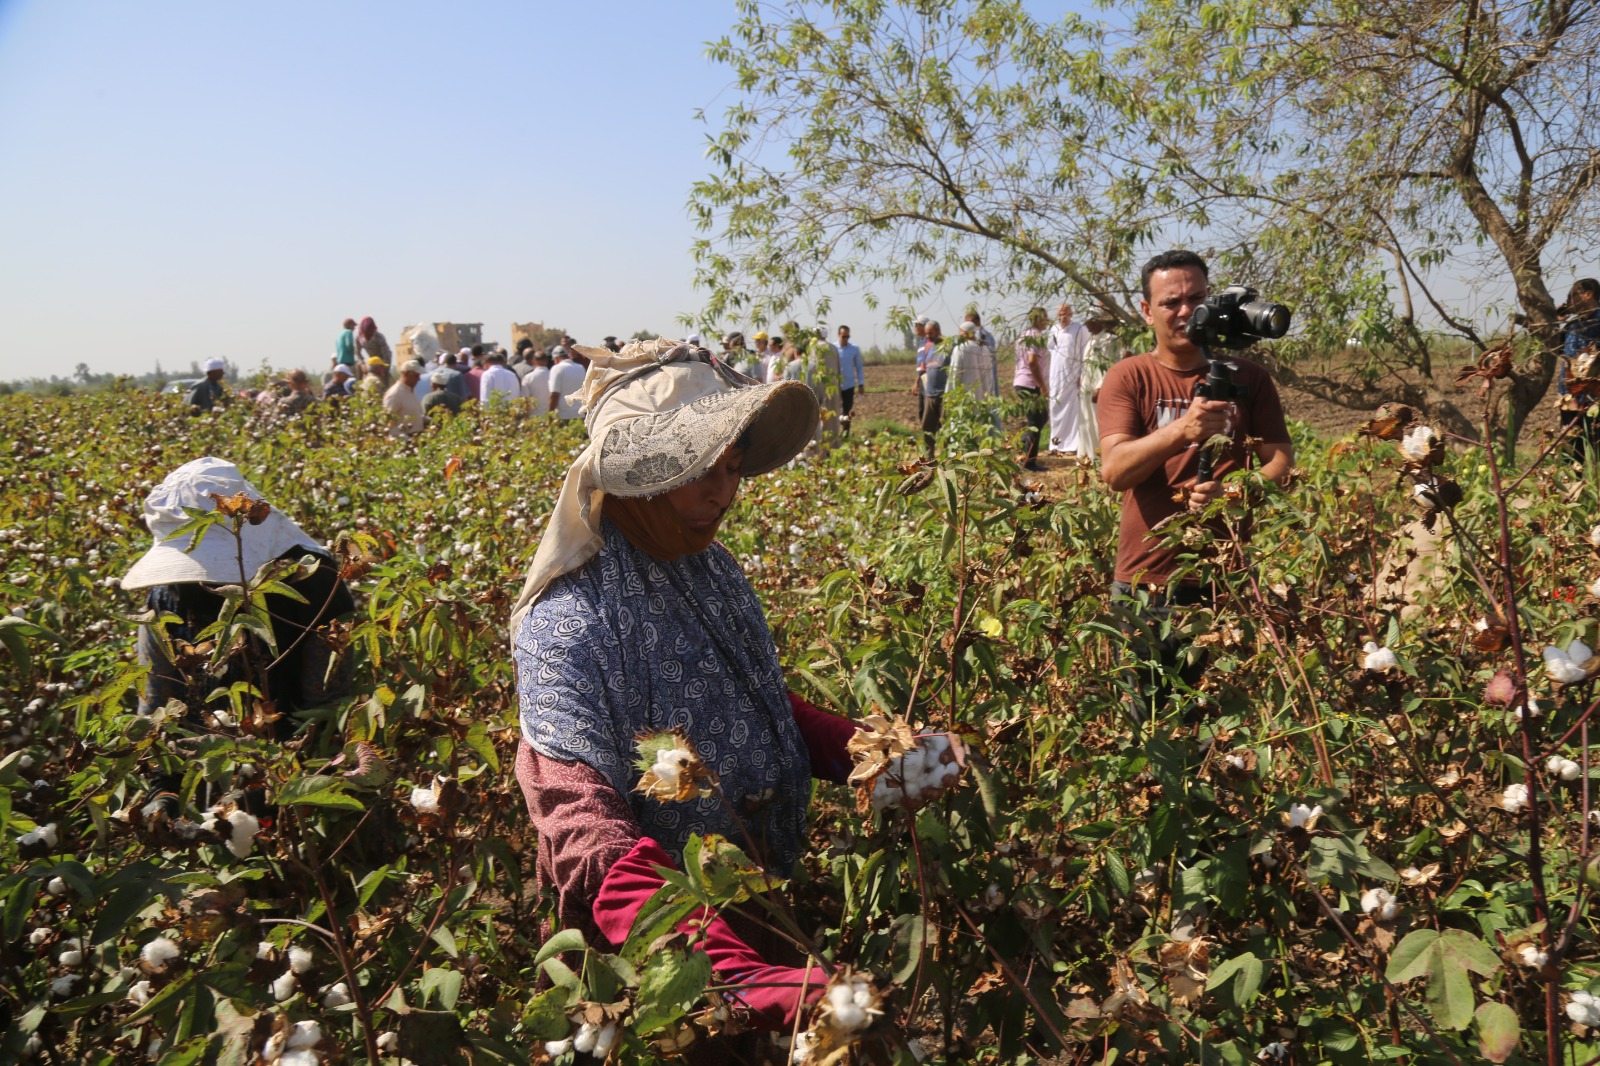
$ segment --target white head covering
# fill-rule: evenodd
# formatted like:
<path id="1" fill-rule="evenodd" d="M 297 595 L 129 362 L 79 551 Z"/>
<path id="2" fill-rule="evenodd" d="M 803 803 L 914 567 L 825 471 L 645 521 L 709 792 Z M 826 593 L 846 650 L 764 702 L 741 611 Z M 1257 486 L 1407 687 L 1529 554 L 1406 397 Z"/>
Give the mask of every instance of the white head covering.
<path id="1" fill-rule="evenodd" d="M 742 476 L 756 476 L 787 463 L 811 441 L 818 423 L 818 404 L 811 389 L 797 380 L 763 386 L 714 360 L 709 352 L 664 339 L 629 343 L 616 354 L 604 348 L 577 346 L 591 361 L 579 394 L 590 442 L 570 468 L 539 545 L 511 619 L 512 638 L 524 614 L 556 577 L 580 568 L 598 553 L 603 543 L 600 525 L 603 496 L 650 497 L 702 478 L 728 447 L 749 431 Z"/>
<path id="2" fill-rule="evenodd" d="M 219 357 L 213 357 L 206 360 L 203 366 L 205 371 L 209 372 L 217 370 L 226 370 L 225 360 Z"/>
<path id="3" fill-rule="evenodd" d="M 148 494 L 143 506 L 143 517 L 156 542 L 121 580 L 121 588 L 132 590 L 164 584 L 191 582 L 238 583 L 240 579 L 240 549 L 242 545 L 244 578 L 250 579 L 261 566 L 298 546 L 313 550 L 323 550 L 294 521 L 274 507 L 259 525 L 243 524 L 238 543 L 227 529 L 213 526 L 191 552 L 187 550 L 192 537 L 188 533 L 174 537 L 173 532 L 191 519 L 184 507 L 211 511 L 216 503 L 212 496 L 230 497 L 242 492 L 255 500 L 263 497 L 232 463 L 216 457 L 203 457 L 178 467 Z"/>

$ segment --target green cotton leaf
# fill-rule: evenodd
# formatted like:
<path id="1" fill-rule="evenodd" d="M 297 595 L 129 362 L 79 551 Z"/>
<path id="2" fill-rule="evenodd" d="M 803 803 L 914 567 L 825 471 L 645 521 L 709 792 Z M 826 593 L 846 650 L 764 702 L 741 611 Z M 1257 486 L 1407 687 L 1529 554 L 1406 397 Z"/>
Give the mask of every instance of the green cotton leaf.
<path id="1" fill-rule="evenodd" d="M 1508 1005 L 1491 1000 L 1479 1006 L 1474 1016 L 1477 1027 L 1480 1052 L 1492 1063 L 1503 1063 L 1514 1053 L 1520 1041 L 1520 1026 L 1515 1012 Z"/>
<path id="2" fill-rule="evenodd" d="M 437 994 L 440 1005 L 444 1010 L 454 1010 L 460 993 L 464 978 L 463 974 L 458 971 L 442 967 L 434 967 L 423 974 L 418 986 L 422 1001 L 425 1005 L 433 995 Z M 550 960 L 547 967 L 556 960 Z M 577 980 L 574 974 L 572 980 Z"/>
<path id="3" fill-rule="evenodd" d="M 695 872 L 703 889 L 718 903 L 746 901 L 754 894 L 782 887 L 783 879 L 773 877 L 757 865 L 738 847 L 719 835 L 713 834 L 705 837 L 695 865 L 691 866 L 688 849 L 685 850 L 685 867 Z"/>
<path id="4" fill-rule="evenodd" d="M 541 965 L 545 960 L 568 951 L 584 950 L 587 946 L 584 934 L 578 929 L 563 929 L 555 933 L 542 944 L 534 960 L 534 966 Z"/>
<path id="5" fill-rule="evenodd" d="M 581 993 L 582 985 L 578 975 L 556 957 L 552 957 L 545 960 L 541 965 L 546 974 L 554 985 L 577 994 Z"/>
<path id="6" fill-rule="evenodd" d="M 1120 855 L 1108 851 L 1104 857 L 1104 867 L 1109 887 L 1118 898 L 1126 900 L 1132 898 L 1132 888 L 1131 879 L 1124 861 Z"/>
<path id="7" fill-rule="evenodd" d="M 342 779 L 324 775 L 312 775 L 291 780 L 279 790 L 277 801 L 281 806 L 304 805 L 364 811 L 366 806 L 357 798 L 349 795 L 344 791 L 346 784 Z"/>
<path id="8" fill-rule="evenodd" d="M 640 977 L 636 1016 L 632 1027 L 639 1035 L 646 1035 L 678 1019 L 698 1002 L 711 979 L 712 971 L 710 959 L 704 952 L 665 951 L 653 956 Z"/>
<path id="9" fill-rule="evenodd" d="M 522 1024 L 536 1039 L 548 1041 L 564 1038 L 570 1032 L 571 1026 L 567 1014 L 571 994 L 569 990 L 558 986 L 546 990 L 534 997 L 522 1014 Z"/>
<path id="10" fill-rule="evenodd" d="M 1426 1001 L 1431 1015 L 1440 1026 L 1454 1030 L 1464 1029 L 1472 1021 L 1475 1001 L 1468 971 L 1488 976 L 1500 968 L 1500 960 L 1482 940 L 1462 930 L 1448 929 L 1442 933 L 1425 929 L 1412 932 L 1396 946 L 1385 974 L 1391 982 L 1401 983 L 1423 976 L 1427 977 Z"/>
<path id="11" fill-rule="evenodd" d="M 894 966 L 892 977 L 896 984 L 905 984 L 912 979 L 923 958 L 928 940 L 926 925 L 922 913 L 897 916 L 891 926 L 892 945 L 891 960 Z"/>
<path id="12" fill-rule="evenodd" d="M 1214 993 L 1226 988 L 1235 1007 L 1242 1009 L 1247 1007 L 1259 993 L 1264 970 L 1263 962 L 1252 953 L 1247 952 L 1224 961 L 1211 970 L 1207 988 Z"/>
<path id="13" fill-rule="evenodd" d="M 484 723 L 476 722 L 469 729 L 465 738 L 465 743 L 495 772 L 499 772 L 500 768 L 499 759 Z"/>

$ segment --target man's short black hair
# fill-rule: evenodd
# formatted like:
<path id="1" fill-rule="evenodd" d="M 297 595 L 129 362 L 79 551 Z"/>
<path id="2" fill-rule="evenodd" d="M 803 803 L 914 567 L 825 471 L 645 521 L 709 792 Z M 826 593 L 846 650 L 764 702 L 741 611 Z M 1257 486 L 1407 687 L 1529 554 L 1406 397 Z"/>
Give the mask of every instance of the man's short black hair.
<path id="1" fill-rule="evenodd" d="M 1191 267 L 1199 270 L 1209 281 L 1209 270 L 1205 260 L 1196 253 L 1186 250 L 1172 250 L 1158 254 L 1147 261 L 1141 272 L 1141 289 L 1144 300 L 1148 301 L 1150 297 L 1150 278 L 1157 271 Z"/>
<path id="2" fill-rule="evenodd" d="M 849 331 L 853 332 L 848 325 L 841 325 L 837 327 L 837 330 L 842 331 Z"/>
<path id="3" fill-rule="evenodd" d="M 476 358 L 481 358 L 484 353 L 485 347 L 482 343 L 472 345 L 470 349 L 472 355 Z"/>
<path id="4" fill-rule="evenodd" d="M 528 349 L 534 347 L 533 341 L 526 337 L 522 337 L 516 342 L 515 349 L 519 354 Z"/>

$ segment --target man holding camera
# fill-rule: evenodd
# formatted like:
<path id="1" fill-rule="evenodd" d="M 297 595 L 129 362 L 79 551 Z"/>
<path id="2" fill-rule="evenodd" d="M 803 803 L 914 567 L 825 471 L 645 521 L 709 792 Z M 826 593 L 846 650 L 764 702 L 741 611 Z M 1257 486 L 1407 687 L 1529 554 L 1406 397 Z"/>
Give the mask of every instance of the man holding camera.
<path id="1" fill-rule="evenodd" d="M 1155 350 L 1119 361 L 1106 373 L 1097 404 L 1104 481 L 1123 495 L 1113 594 L 1128 598 L 1136 587 L 1147 590 L 1151 613 L 1161 617 L 1171 605 L 1196 605 L 1209 598 L 1197 583 L 1167 587 L 1177 568 L 1178 548 L 1164 548 L 1150 530 L 1183 509 L 1198 510 L 1222 493 L 1221 477 L 1251 463 L 1246 437 L 1260 440 L 1254 451 L 1264 477 L 1281 484 L 1293 465 L 1293 452 L 1280 400 L 1271 376 L 1256 363 L 1230 357 L 1233 399 L 1209 399 L 1204 396 L 1210 363 L 1189 334 L 1190 319 L 1209 297 L 1207 264 L 1190 251 L 1170 251 L 1154 257 L 1143 267 L 1141 313 L 1155 335 Z M 1214 454 L 1214 470 L 1200 481 L 1202 446 L 1220 433 L 1231 441 Z M 1177 666 L 1182 648 L 1169 638 L 1149 658 L 1157 658 L 1168 674 Z M 1202 658 L 1177 669 L 1178 676 L 1192 686 L 1205 668 Z M 1167 691 L 1168 679 L 1156 676 L 1145 690 Z"/>

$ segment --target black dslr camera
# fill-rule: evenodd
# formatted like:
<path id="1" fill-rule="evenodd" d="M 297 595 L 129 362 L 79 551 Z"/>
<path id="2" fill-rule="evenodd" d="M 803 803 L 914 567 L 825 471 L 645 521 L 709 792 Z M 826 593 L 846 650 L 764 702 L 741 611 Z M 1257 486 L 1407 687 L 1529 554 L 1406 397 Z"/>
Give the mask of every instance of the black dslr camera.
<path id="1" fill-rule="evenodd" d="M 1237 364 L 1211 358 L 1211 348 L 1244 349 L 1259 340 L 1283 338 L 1290 326 L 1291 312 L 1285 305 L 1259 300 L 1253 288 L 1235 285 L 1210 296 L 1192 313 L 1186 335 L 1199 346 L 1208 359 L 1207 378 L 1196 387 L 1196 394 L 1204 399 L 1231 402 L 1246 398 L 1247 388 L 1233 379 Z M 1211 481 L 1215 460 L 1215 452 L 1204 445 L 1199 459 L 1198 482 Z"/>
<path id="2" fill-rule="evenodd" d="M 1203 349 L 1220 348 L 1235 350 L 1244 349 L 1259 340 L 1279 339 L 1287 333 L 1291 319 L 1291 311 L 1283 305 L 1257 299 L 1257 291 L 1247 286 L 1234 285 L 1210 296 L 1192 314 L 1187 327 L 1187 336 Z"/>

